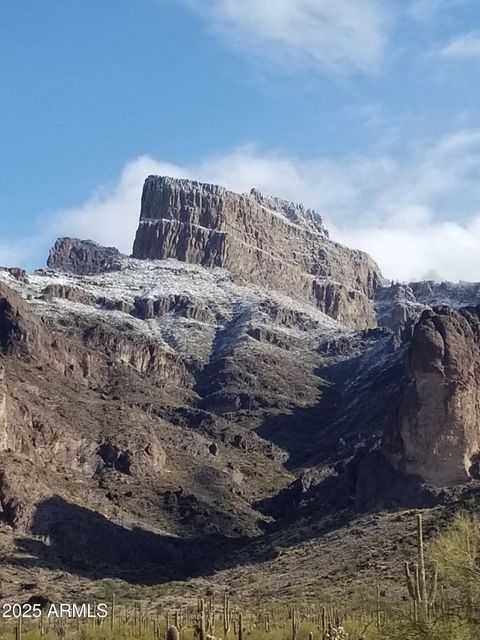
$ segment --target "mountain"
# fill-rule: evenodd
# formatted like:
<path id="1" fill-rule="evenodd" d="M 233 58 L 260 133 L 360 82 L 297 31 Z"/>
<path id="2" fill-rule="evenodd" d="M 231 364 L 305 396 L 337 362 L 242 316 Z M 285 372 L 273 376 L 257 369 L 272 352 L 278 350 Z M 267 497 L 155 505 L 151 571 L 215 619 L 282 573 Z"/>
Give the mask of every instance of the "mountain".
<path id="1" fill-rule="evenodd" d="M 480 284 L 426 282 L 388 285 L 370 256 L 332 242 L 317 212 L 255 191 L 241 196 L 215 185 L 151 176 L 145 182 L 139 226 L 131 258 L 87 240 L 60 238 L 50 252 L 47 268 L 28 275 L 19 268 L 0 268 L 0 546 L 2 550 L 3 596 L 26 599 L 34 592 L 102 595 L 106 579 L 114 581 L 116 591 L 160 597 L 162 584 L 184 594 L 206 582 L 218 589 L 231 583 L 244 593 L 288 593 L 299 574 L 306 589 L 322 589 L 342 562 L 350 567 L 343 581 L 345 588 L 355 584 L 359 566 L 366 576 L 382 570 L 394 590 L 398 584 L 398 566 L 388 542 L 401 534 L 402 520 L 394 510 L 430 506 L 437 515 L 477 490 L 480 441 L 478 432 L 480 364 Z"/>

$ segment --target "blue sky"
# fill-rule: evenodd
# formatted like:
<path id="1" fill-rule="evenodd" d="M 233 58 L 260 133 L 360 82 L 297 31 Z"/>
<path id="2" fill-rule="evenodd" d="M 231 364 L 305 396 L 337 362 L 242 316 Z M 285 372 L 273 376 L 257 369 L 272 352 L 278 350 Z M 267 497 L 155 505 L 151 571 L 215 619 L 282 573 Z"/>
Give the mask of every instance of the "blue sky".
<path id="1" fill-rule="evenodd" d="M 401 279 L 420 278 L 432 269 L 443 278 L 480 280 L 480 262 L 477 258 L 480 239 L 480 7 L 475 0 L 401 0 L 181 0 L 18 0 L 1 5 L 0 23 L 0 263 L 38 267 L 44 264 L 48 249 L 58 235 L 79 235 L 130 251 L 138 217 L 142 183 L 148 173 L 164 173 L 217 182 L 242 192 L 254 187 L 303 202 L 321 212 L 335 239 L 370 252 L 388 276 Z"/>

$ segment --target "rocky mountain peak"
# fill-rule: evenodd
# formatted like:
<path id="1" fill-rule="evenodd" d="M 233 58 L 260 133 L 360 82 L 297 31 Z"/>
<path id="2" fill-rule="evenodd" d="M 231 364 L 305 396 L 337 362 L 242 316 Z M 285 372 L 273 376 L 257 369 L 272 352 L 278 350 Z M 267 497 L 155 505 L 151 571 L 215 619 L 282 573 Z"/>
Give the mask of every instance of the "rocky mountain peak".
<path id="1" fill-rule="evenodd" d="M 47 262 L 49 268 L 81 275 L 90 275 L 100 273 L 107 271 L 113 271 L 119 268 L 122 255 L 116 248 L 110 247 L 103 247 L 90 240 L 82 240 L 75 238 L 62 237 L 58 239 L 50 252 Z"/>
<path id="2" fill-rule="evenodd" d="M 238 194 L 220 186 L 158 176 L 149 176 L 144 184 L 140 222 L 133 249 L 133 257 L 140 259 L 159 259 L 172 258 L 210 268 L 217 267 L 227 269 L 236 282 L 256 284 L 270 288 L 304 302 L 316 304 L 322 311 L 352 327 L 373 327 L 376 323 L 371 298 L 383 281 L 379 268 L 367 254 L 349 249 L 329 239 L 319 215 L 303 206 L 265 195 L 255 189 L 249 194 Z"/>

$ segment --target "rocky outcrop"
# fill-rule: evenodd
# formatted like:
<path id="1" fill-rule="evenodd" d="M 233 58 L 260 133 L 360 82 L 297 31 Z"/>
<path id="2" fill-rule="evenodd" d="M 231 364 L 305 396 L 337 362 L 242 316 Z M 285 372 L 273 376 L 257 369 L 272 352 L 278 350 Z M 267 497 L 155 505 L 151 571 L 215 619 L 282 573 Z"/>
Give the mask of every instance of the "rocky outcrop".
<path id="1" fill-rule="evenodd" d="M 461 282 L 457 283 L 449 282 L 420 281 L 407 284 L 393 283 L 389 286 L 378 288 L 375 294 L 375 306 L 379 326 L 386 327 L 393 331 L 398 343 L 411 338 L 413 327 L 424 310 L 438 305 L 447 305 L 457 309 L 466 306 L 475 306 L 480 304 L 480 283 L 473 283 Z"/>
<path id="2" fill-rule="evenodd" d="M 414 325 L 421 313 L 425 308 L 427 304 L 418 302 L 411 287 L 407 285 L 397 283 L 387 287 L 379 288 L 376 293 L 375 300 L 375 304 L 379 326 L 388 328 L 393 331 L 399 343 L 406 338 L 410 338 Z"/>
<path id="3" fill-rule="evenodd" d="M 4 284 L 0 282 L 0 352 L 9 355 L 34 357 L 40 351 L 46 351 L 48 347 L 48 339 L 41 322 L 20 295 Z"/>
<path id="4" fill-rule="evenodd" d="M 133 257 L 141 259 L 155 259 L 172 258 L 209 267 L 226 268 L 237 282 L 251 283 L 272 288 L 298 299 L 315 303 L 321 309 L 350 327 L 372 327 L 377 323 L 370 299 L 383 280 L 377 265 L 363 252 L 348 249 L 330 240 L 319 215 L 299 205 L 265 196 L 254 190 L 248 195 L 237 194 L 219 186 L 163 177 L 149 176 L 144 186 L 140 223 L 133 249 Z"/>
<path id="5" fill-rule="evenodd" d="M 83 334 L 83 342 L 93 354 L 101 354 L 106 356 L 106 361 L 109 366 L 116 364 L 150 376 L 155 379 L 157 383 L 161 381 L 177 384 L 181 387 L 189 386 L 191 378 L 184 365 L 178 357 L 160 340 L 133 330 L 127 326 L 121 331 L 112 331 L 108 324 L 96 321 L 85 328 Z M 86 376 L 94 377 L 102 371 L 95 357 L 90 357 L 87 362 Z"/>
<path id="6" fill-rule="evenodd" d="M 424 312 L 415 327 L 406 359 L 405 377 L 398 405 L 398 416 L 396 422 L 387 429 L 384 438 L 384 451 L 391 464 L 400 472 L 417 476 L 423 481 L 434 486 L 446 486 L 467 481 L 476 473 L 480 450 L 480 307 L 466 308 L 456 311 L 448 307 L 440 307 Z"/>
<path id="7" fill-rule="evenodd" d="M 127 437 L 116 436 L 102 443 L 98 450 L 98 454 L 106 467 L 114 469 L 122 473 L 140 478 L 158 474 L 163 472 L 165 468 L 166 458 L 166 454 L 154 433 L 147 431 L 146 433 L 142 433 L 141 437 L 131 434 Z"/>
<path id="8" fill-rule="evenodd" d="M 110 247 L 103 247 L 92 241 L 88 240 L 81 240 L 73 238 L 59 238 L 50 252 L 47 263 L 49 268 L 82 275 L 90 275 L 119 269 L 122 255 L 117 249 Z"/>
<path id="9" fill-rule="evenodd" d="M 37 507 L 46 497 L 50 496 L 51 492 L 38 476 L 36 468 L 27 460 L 14 457 L 10 454 L 1 454 L 0 459 L 0 519 L 15 530 L 28 530 L 32 523 Z"/>
<path id="10" fill-rule="evenodd" d="M 192 301 L 192 299 L 184 295 L 171 295 L 153 299 L 150 297 L 136 297 L 134 301 L 134 307 L 130 313 L 143 320 L 154 318 L 159 318 L 170 312 L 174 312 L 181 317 L 188 318 L 202 322 L 207 322 L 214 323 L 216 319 L 215 311 L 199 301 Z"/>
<path id="11" fill-rule="evenodd" d="M 0 271 L 5 271 L 18 281 L 25 284 L 28 284 L 28 275 L 25 270 L 18 267 L 0 267 Z"/>
<path id="12" fill-rule="evenodd" d="M 56 298 L 67 300 L 78 303 L 92 305 L 96 304 L 96 299 L 94 296 L 86 294 L 80 289 L 58 284 L 54 284 L 46 286 L 42 293 L 42 298 L 49 301 Z"/>

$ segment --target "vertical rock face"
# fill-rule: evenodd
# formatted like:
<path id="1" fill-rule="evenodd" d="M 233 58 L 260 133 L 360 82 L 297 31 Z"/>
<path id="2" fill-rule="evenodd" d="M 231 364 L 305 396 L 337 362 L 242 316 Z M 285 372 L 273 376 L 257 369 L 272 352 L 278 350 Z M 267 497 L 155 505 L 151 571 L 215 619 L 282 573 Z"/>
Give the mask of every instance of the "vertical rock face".
<path id="1" fill-rule="evenodd" d="M 6 438 L 7 430 L 7 396 L 5 384 L 4 380 L 5 376 L 5 371 L 4 367 L 0 363 L 0 449 L 3 450 L 4 448 L 3 443 Z"/>
<path id="2" fill-rule="evenodd" d="M 407 358 L 404 388 L 400 398 L 397 425 L 385 434 L 385 453 L 394 467 L 403 472 L 416 475 L 426 482 L 435 486 L 447 486 L 463 482 L 476 475 L 480 450 L 480 307 L 468 308 L 457 311 L 447 307 L 440 307 L 430 311 L 425 311 L 415 327 Z"/>
<path id="3" fill-rule="evenodd" d="M 37 347 L 38 343 L 42 341 L 43 335 L 42 329 L 37 318 L 35 318 L 23 299 L 4 284 L 0 283 L 0 352 L 8 355 L 23 356 L 31 355 Z"/>
<path id="4" fill-rule="evenodd" d="M 376 325 L 375 314 L 370 300 L 382 280 L 378 267 L 368 255 L 362 252 L 348 249 L 330 240 L 319 215 L 299 205 L 263 195 L 254 189 L 249 195 L 237 194 L 219 186 L 162 177 L 150 176 L 144 186 L 140 224 L 134 244 L 133 257 L 141 259 L 156 259 L 173 258 L 207 267 L 221 267 L 229 270 L 235 281 L 271 287 L 295 298 L 314 303 L 326 313 L 350 326 L 359 327 L 372 327 Z"/>

